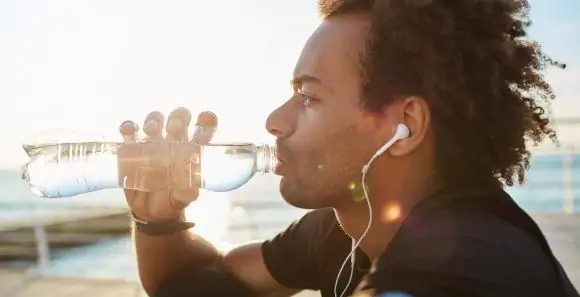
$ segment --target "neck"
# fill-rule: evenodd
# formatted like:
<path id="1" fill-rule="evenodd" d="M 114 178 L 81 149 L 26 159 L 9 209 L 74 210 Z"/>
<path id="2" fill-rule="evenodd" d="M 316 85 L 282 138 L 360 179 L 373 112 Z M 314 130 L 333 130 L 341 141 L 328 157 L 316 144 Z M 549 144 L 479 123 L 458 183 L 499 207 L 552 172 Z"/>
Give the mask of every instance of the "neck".
<path id="1" fill-rule="evenodd" d="M 406 217 L 414 205 L 431 194 L 437 189 L 436 183 L 426 176 L 421 178 L 416 178 L 412 180 L 387 182 L 385 178 L 389 174 L 380 172 L 378 168 L 374 170 L 370 170 L 366 180 L 369 200 L 365 200 L 357 202 L 352 202 L 335 210 L 338 219 L 345 232 L 359 242 L 369 222 L 369 209 L 368 204 L 370 200 L 372 223 L 366 235 L 358 246 L 373 260 L 383 253 Z M 400 176 L 410 176 L 401 172 Z"/>

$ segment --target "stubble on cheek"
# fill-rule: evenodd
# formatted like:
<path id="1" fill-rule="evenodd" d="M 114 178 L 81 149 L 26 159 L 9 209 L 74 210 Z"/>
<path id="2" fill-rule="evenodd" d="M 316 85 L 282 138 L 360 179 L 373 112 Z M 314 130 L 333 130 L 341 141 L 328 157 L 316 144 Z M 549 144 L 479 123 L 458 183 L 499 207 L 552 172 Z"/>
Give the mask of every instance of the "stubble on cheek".
<path id="1" fill-rule="evenodd" d="M 311 141 L 304 151 L 300 152 L 300 158 L 301 167 L 298 173 L 303 177 L 310 176 L 313 182 L 322 186 L 337 187 L 347 189 L 351 188 L 353 183 L 359 182 L 358 178 L 363 165 L 368 161 L 366 156 L 369 149 L 368 137 L 366 137 L 360 133 L 357 126 L 351 125 L 339 129 L 329 130 L 330 133 L 324 135 L 324 140 L 321 136 L 317 141 Z"/>

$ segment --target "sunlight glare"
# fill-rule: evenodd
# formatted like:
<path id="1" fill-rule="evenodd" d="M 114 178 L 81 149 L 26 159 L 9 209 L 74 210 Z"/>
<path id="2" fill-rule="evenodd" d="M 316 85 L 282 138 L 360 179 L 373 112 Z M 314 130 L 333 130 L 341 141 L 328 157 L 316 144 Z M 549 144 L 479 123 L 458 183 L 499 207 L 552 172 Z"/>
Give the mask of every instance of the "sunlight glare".
<path id="1" fill-rule="evenodd" d="M 230 215 L 230 200 L 227 193 L 220 193 L 200 190 L 200 194 L 197 200 L 189 206 L 185 210 L 187 220 L 196 224 L 192 231 L 204 238 L 221 249 L 226 249 L 230 246 L 226 239 L 228 235 L 228 219 Z"/>
<path id="2" fill-rule="evenodd" d="M 389 222 L 397 220 L 401 217 L 401 209 L 400 205 L 396 204 L 390 204 L 383 209 L 383 219 L 385 222 Z"/>

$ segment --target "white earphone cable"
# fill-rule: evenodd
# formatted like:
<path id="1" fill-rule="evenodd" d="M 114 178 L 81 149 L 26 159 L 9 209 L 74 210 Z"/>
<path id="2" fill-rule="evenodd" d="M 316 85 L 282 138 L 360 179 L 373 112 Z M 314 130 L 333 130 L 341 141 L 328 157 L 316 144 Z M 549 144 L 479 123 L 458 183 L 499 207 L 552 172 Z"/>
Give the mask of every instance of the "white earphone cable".
<path id="1" fill-rule="evenodd" d="M 381 155 L 393 145 L 396 141 L 407 138 L 410 134 L 408 127 L 403 124 L 398 124 L 395 135 L 391 139 L 375 152 L 375 153 L 365 165 L 361 169 L 362 176 L 361 180 L 364 197 L 368 207 L 369 219 L 366 227 L 358 241 L 352 238 L 352 246 L 350 252 L 343 262 L 335 280 L 334 291 L 334 297 L 343 297 L 349 287 L 353 277 L 354 273 L 356 258 L 356 250 L 369 231 L 373 221 L 373 213 L 366 185 L 366 175 L 373 161 Z M 350 258 L 351 268 L 349 279 L 346 285 L 343 289 L 340 295 L 337 295 L 338 284 L 341 274 Z"/>
<path id="2" fill-rule="evenodd" d="M 351 283 L 354 272 L 356 250 L 362 241 L 369 231 L 372 224 L 372 207 L 370 201 L 368 197 L 368 193 L 366 187 L 366 176 L 368 169 L 373 161 L 381 154 L 375 154 L 363 168 L 362 171 L 362 177 L 361 179 L 363 191 L 366 203 L 368 208 L 369 218 L 367 225 L 364 231 L 358 241 L 352 240 L 353 244 L 350 252 L 344 261 L 338 273 L 337 278 L 335 282 L 334 293 L 335 297 L 343 297 Z M 339 279 L 345 266 L 349 259 L 351 260 L 351 270 L 349 279 L 346 285 L 340 295 L 337 295 L 337 290 Z"/>

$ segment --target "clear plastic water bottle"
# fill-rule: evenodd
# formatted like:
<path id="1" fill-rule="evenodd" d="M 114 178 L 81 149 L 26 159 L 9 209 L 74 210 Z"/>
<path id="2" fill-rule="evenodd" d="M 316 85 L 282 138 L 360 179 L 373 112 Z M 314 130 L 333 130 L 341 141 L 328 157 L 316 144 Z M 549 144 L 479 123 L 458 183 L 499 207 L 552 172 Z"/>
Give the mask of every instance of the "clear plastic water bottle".
<path id="1" fill-rule="evenodd" d="M 49 198 L 69 197 L 84 193 L 113 188 L 119 188 L 148 191 L 197 187 L 218 192 L 230 191 L 242 186 L 257 172 L 268 173 L 273 171 L 277 163 L 276 150 L 274 146 L 249 143 L 235 143 L 209 144 L 201 146 L 185 142 L 144 142 L 126 143 L 95 140 L 90 141 L 29 143 L 22 146 L 31 160 L 22 167 L 22 177 L 27 183 L 32 193 L 39 196 Z"/>

